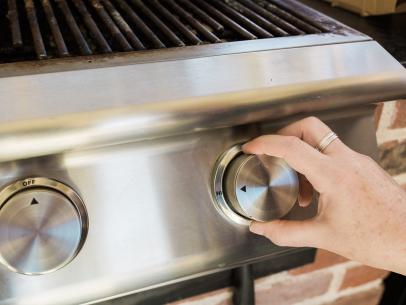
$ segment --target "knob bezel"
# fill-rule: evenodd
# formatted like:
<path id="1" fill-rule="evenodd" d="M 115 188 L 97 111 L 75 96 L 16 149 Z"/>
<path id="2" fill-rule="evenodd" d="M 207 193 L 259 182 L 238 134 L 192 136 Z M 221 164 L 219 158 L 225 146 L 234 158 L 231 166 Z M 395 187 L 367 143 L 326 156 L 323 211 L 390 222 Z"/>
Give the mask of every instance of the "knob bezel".
<path id="1" fill-rule="evenodd" d="M 71 262 L 78 254 L 82 248 L 87 237 L 89 224 L 88 221 L 88 214 L 83 201 L 76 191 L 67 185 L 56 180 L 43 177 L 33 177 L 17 181 L 7 186 L 7 187 L 0 191 L 0 210 L 6 205 L 9 200 L 19 193 L 33 189 L 47 189 L 59 193 L 68 199 L 77 212 L 81 226 L 81 237 L 76 249 L 72 255 L 66 260 L 54 268 L 40 272 L 28 273 L 21 270 L 18 270 L 12 266 L 5 260 L 4 260 L 0 252 L 0 263 L 11 271 L 26 275 L 41 275 L 51 273 L 62 268 Z"/>
<path id="2" fill-rule="evenodd" d="M 214 170 L 212 176 L 212 181 L 211 188 L 213 201 L 216 208 L 226 219 L 233 222 L 241 225 L 248 226 L 251 222 L 251 220 L 239 214 L 232 209 L 228 203 L 225 196 L 223 187 L 225 176 L 226 171 L 230 163 L 241 154 L 243 154 L 241 145 L 235 145 L 223 153 L 215 163 Z"/>

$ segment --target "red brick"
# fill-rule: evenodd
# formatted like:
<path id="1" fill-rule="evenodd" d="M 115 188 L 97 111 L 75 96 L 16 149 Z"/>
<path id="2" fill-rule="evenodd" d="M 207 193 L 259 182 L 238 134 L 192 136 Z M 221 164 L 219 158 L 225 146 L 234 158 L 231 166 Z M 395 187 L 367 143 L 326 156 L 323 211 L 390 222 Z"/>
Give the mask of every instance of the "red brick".
<path id="1" fill-rule="evenodd" d="M 398 128 L 402 128 L 406 127 L 406 100 L 396 101 L 396 112 L 395 117 L 390 127 L 391 128 L 393 129 Z"/>
<path id="2" fill-rule="evenodd" d="M 224 289 L 218 290 L 202 294 L 189 298 L 172 303 L 166 305 L 185 305 L 194 304 L 192 305 L 199 304 L 209 304 L 209 299 L 218 295 L 223 294 L 226 298 L 218 301 L 218 302 L 214 301 L 210 301 L 210 305 L 232 305 L 232 295 L 231 290 L 230 288 L 226 288 Z"/>
<path id="3" fill-rule="evenodd" d="M 373 289 L 357 293 L 342 297 L 330 303 L 325 303 L 325 305 L 378 305 L 382 296 L 383 291 L 383 287 L 381 286 L 382 287 L 373 288 Z"/>
<path id="4" fill-rule="evenodd" d="M 358 266 L 347 270 L 340 288 L 340 290 L 361 285 L 378 279 L 384 278 L 388 275 L 388 271 L 381 270 L 366 266 Z"/>
<path id="5" fill-rule="evenodd" d="M 382 114 L 383 108 L 384 103 L 378 103 L 376 108 L 375 111 L 375 128 L 378 129 L 380 119 Z"/>
<path id="6" fill-rule="evenodd" d="M 307 276 L 299 277 L 294 280 L 291 279 L 266 287 L 266 283 L 256 284 L 256 305 L 271 305 L 275 304 L 280 305 L 289 305 L 304 300 L 325 294 L 329 288 L 332 278 L 332 274 L 328 273 L 316 273 L 311 276 Z"/>
<path id="7" fill-rule="evenodd" d="M 385 142 L 379 145 L 379 149 L 383 151 L 385 150 L 389 150 L 395 148 L 399 143 L 399 141 L 397 140 L 393 140 L 391 141 Z"/>
<path id="8" fill-rule="evenodd" d="M 347 259 L 343 257 L 333 253 L 323 250 L 318 250 L 316 256 L 315 262 L 295 269 L 290 270 L 289 273 L 293 274 L 294 275 L 311 272 L 315 270 L 321 269 L 340 263 L 347 261 Z"/>

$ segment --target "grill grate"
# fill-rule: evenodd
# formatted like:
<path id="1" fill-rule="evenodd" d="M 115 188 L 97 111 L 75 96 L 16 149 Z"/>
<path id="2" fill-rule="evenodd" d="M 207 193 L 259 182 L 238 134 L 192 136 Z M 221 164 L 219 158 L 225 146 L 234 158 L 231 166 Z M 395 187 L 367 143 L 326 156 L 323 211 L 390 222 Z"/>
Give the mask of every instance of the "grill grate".
<path id="1" fill-rule="evenodd" d="M 320 24 L 300 12 L 294 10 L 286 4 L 292 1 L 280 0 L 201 0 L 197 1 L 187 0 L 0 0 L 0 62 L 4 62 L 86 55 L 176 47 L 233 41 L 323 33 L 329 31 Z"/>

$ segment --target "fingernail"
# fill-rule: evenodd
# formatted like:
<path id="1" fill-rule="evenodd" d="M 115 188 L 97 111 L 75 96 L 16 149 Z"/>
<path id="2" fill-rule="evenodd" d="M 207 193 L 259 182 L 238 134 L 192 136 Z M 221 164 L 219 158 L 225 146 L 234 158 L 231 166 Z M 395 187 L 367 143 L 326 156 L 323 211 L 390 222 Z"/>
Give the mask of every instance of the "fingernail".
<path id="1" fill-rule="evenodd" d="M 241 148 L 243 152 L 248 153 L 250 152 L 249 147 L 249 143 L 250 142 L 244 144 L 244 146 L 243 144 Z"/>
<path id="2" fill-rule="evenodd" d="M 261 224 L 256 222 L 252 222 L 249 227 L 249 228 L 252 233 L 260 235 L 264 235 L 264 233 L 263 228 Z"/>

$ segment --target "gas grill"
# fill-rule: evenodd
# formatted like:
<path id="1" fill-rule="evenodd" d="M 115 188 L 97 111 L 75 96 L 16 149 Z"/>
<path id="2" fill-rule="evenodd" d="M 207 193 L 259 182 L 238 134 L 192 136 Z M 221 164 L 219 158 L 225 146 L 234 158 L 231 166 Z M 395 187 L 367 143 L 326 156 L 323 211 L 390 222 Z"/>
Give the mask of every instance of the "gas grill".
<path id="1" fill-rule="evenodd" d="M 21 0 L 0 0 L 0 305 L 48 305 L 93 304 L 135 294 L 135 299 L 122 302 L 138 304 L 140 294 L 197 278 L 268 260 L 268 265 L 289 268 L 309 261 L 309 249 L 280 248 L 261 237 L 250 234 L 247 226 L 251 219 L 308 219 L 317 213 L 316 203 L 302 209 L 297 202 L 297 175 L 283 160 L 243 155 L 240 145 L 253 137 L 272 132 L 299 118 L 314 114 L 326 121 L 347 145 L 362 153 L 377 157 L 372 103 L 406 97 L 406 73 L 403 67 L 372 39 L 293 0 Z M 267 195 L 255 199 L 257 189 Z M 165 301 L 173 301 L 177 296 L 172 293 Z"/>

